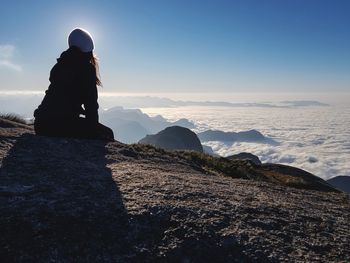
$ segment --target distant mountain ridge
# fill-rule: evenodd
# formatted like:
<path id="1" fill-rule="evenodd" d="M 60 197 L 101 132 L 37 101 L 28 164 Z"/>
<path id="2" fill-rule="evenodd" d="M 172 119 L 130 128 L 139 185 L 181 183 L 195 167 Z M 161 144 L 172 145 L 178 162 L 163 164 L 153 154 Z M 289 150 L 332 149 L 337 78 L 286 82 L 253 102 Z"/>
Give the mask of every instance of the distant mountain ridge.
<path id="1" fill-rule="evenodd" d="M 121 141 L 125 143 L 135 143 L 148 134 L 156 133 L 162 130 L 167 127 L 176 125 L 188 128 L 195 128 L 194 124 L 190 121 L 186 119 L 180 119 L 174 122 L 170 122 L 166 120 L 166 119 L 159 115 L 152 117 L 149 116 L 138 109 L 125 109 L 122 107 L 114 107 L 107 110 L 100 112 L 100 121 L 109 127 L 114 131 L 116 139 Z"/>
<path id="2" fill-rule="evenodd" d="M 241 107 L 280 108 L 307 107 L 322 106 L 329 106 L 328 104 L 313 100 L 295 100 L 271 102 L 240 102 L 218 101 L 191 101 L 179 100 L 156 96 L 123 96 L 100 92 L 99 95 L 99 103 L 102 108 L 111 108 L 117 105 L 127 108 L 133 109 L 138 108 L 170 107 L 193 106 L 225 107 L 232 107 L 230 108 Z M 28 118 L 31 118 L 34 110 L 40 103 L 45 92 L 34 91 L 36 92 L 23 93 L 23 91 L 13 92 L 0 92 L 0 103 L 2 112 L 15 112 Z"/>
<path id="3" fill-rule="evenodd" d="M 240 102 L 218 101 L 210 100 L 202 101 L 177 100 L 164 97 L 148 96 L 112 96 L 110 97 L 105 97 L 101 98 L 106 102 L 104 104 L 112 106 L 119 105 L 128 108 L 169 107 L 196 106 L 223 107 L 228 107 L 232 108 L 241 107 L 249 107 L 272 108 L 282 108 L 303 107 L 326 106 L 330 106 L 328 104 L 313 100 L 291 100 L 272 102 Z"/>
<path id="4" fill-rule="evenodd" d="M 203 142 L 212 141 L 235 142 L 256 142 L 261 143 L 278 144 L 277 142 L 272 139 L 265 137 L 263 134 L 256 130 L 253 129 L 248 131 L 234 132 L 226 132 L 218 130 L 209 130 L 202 132 L 198 133 L 198 135 L 199 139 Z"/>
<path id="5" fill-rule="evenodd" d="M 327 180 L 327 182 L 333 186 L 334 187 L 338 189 L 347 193 L 350 193 L 350 176 L 337 176 Z"/>
<path id="6" fill-rule="evenodd" d="M 138 109 L 125 109 L 122 107 L 113 107 L 113 108 L 100 112 L 100 121 L 104 124 L 108 126 L 114 131 L 116 139 L 126 143 L 136 143 L 147 135 L 157 133 L 168 127 L 175 126 L 179 126 L 190 129 L 196 128 L 195 124 L 189 120 L 184 118 L 178 120 L 174 122 L 170 122 L 160 115 L 152 117 L 149 116 Z M 208 130 L 197 134 L 201 142 L 213 141 L 234 142 L 254 142 L 278 145 L 278 143 L 272 139 L 265 136 L 258 131 L 253 129 L 253 130 L 237 132 L 226 132 L 218 130 Z"/>

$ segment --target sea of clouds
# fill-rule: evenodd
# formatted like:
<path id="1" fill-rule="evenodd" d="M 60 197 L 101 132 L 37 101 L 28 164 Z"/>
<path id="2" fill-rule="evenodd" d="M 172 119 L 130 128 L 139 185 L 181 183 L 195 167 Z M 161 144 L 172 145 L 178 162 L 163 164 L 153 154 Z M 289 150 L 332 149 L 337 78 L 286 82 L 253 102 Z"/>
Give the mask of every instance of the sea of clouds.
<path id="1" fill-rule="evenodd" d="M 278 142 L 278 145 L 243 142 L 224 142 L 214 141 L 205 143 L 221 156 L 226 156 L 242 152 L 250 152 L 258 156 L 264 162 L 280 163 L 299 167 L 325 179 L 341 175 L 350 175 L 350 131 L 349 127 L 350 119 L 350 106 L 318 106 L 290 107 L 286 108 L 280 107 L 214 107 L 192 106 L 169 108 L 143 108 L 144 112 L 150 115 L 160 114 L 171 121 L 181 118 L 186 118 L 196 123 L 196 132 L 212 129 L 237 132 L 255 129 Z"/>

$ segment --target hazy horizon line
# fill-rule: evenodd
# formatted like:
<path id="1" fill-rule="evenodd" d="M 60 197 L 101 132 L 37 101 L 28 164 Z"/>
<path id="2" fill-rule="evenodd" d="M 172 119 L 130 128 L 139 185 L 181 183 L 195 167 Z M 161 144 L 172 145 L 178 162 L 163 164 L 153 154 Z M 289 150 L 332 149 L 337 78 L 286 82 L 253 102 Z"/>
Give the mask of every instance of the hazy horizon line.
<path id="1" fill-rule="evenodd" d="M 249 91 L 245 92 L 240 91 L 234 92 L 117 92 L 103 91 L 104 88 L 99 88 L 99 97 L 107 98 L 120 97 L 156 97 L 176 100 L 211 101 L 238 102 L 267 102 L 275 101 L 273 102 L 288 100 L 310 100 L 319 101 L 330 104 L 347 103 L 350 99 L 350 92 L 339 91 L 325 92 L 317 92 L 313 91 L 303 92 L 286 92 L 282 91 L 278 92 L 274 91 L 256 92 Z M 23 95 L 44 95 L 45 90 L 0 90 L 0 96 Z"/>

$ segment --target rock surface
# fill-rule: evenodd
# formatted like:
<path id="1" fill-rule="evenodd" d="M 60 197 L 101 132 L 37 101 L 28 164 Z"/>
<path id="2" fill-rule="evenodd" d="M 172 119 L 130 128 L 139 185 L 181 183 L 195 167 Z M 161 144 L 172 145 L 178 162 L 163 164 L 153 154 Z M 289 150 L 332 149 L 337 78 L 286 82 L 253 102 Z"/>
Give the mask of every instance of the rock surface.
<path id="1" fill-rule="evenodd" d="M 350 262 L 350 227 L 349 223 L 350 209 L 349 196 L 343 193 L 317 191 L 293 188 L 267 182 L 222 176 L 192 162 L 181 153 L 165 151 L 148 146 L 123 144 L 115 142 L 42 137 L 33 135 L 32 128 L 0 120 L 0 158 L 1 162 L 0 181 L 0 257 L 2 262 Z"/>
<path id="2" fill-rule="evenodd" d="M 251 153 L 243 152 L 241 153 L 225 157 L 228 159 L 231 160 L 250 160 L 254 163 L 257 164 L 261 164 L 259 157 Z"/>
<path id="3" fill-rule="evenodd" d="M 148 135 L 144 138 L 139 141 L 139 143 L 144 144 L 148 144 L 165 149 L 170 150 L 190 150 L 199 152 L 203 152 L 203 148 L 196 134 L 190 130 L 190 129 L 178 126 L 172 126 L 168 127 L 154 135 Z"/>

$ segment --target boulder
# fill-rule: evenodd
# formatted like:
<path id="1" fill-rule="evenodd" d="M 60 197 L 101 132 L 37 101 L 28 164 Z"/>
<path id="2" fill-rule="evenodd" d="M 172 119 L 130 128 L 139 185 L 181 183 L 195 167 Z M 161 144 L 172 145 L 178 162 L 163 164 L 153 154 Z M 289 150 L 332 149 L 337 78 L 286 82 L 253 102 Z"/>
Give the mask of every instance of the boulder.
<path id="1" fill-rule="evenodd" d="M 149 144 L 161 148 L 168 150 L 188 150 L 192 151 L 203 152 L 203 148 L 200 141 L 195 133 L 190 130 L 190 129 L 178 126 L 172 126 L 166 128 L 158 133 L 154 135 L 148 135 L 144 138 L 139 141 L 139 143 L 144 144 Z"/>

